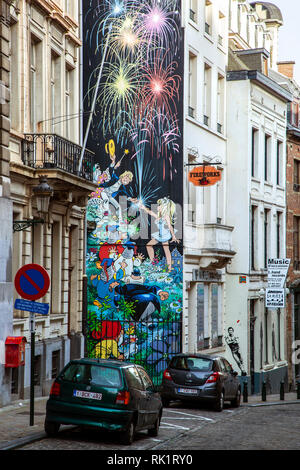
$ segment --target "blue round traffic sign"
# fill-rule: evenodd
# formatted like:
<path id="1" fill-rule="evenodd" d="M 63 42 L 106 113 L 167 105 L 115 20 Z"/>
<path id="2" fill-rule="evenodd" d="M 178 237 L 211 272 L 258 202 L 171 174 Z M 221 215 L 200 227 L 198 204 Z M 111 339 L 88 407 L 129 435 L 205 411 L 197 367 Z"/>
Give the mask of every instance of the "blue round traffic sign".
<path id="1" fill-rule="evenodd" d="M 29 264 L 22 267 L 17 273 L 15 277 L 15 287 L 19 295 L 23 298 L 27 300 L 35 301 L 43 297 L 47 292 L 49 288 L 50 284 L 50 279 L 48 273 L 42 266 L 35 264 Z"/>

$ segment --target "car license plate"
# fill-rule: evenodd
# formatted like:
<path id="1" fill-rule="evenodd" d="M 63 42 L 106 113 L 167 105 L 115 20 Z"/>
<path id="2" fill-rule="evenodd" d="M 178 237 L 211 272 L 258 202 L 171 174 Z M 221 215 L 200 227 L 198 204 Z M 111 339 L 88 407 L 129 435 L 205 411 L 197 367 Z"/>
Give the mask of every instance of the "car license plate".
<path id="1" fill-rule="evenodd" d="M 82 391 L 74 390 L 73 392 L 73 396 L 81 398 L 84 398 L 98 400 L 102 400 L 102 395 L 101 393 L 97 393 Z"/>
<path id="2" fill-rule="evenodd" d="M 193 395 L 197 395 L 198 394 L 198 390 L 194 389 L 179 388 L 178 391 L 178 393 Z"/>

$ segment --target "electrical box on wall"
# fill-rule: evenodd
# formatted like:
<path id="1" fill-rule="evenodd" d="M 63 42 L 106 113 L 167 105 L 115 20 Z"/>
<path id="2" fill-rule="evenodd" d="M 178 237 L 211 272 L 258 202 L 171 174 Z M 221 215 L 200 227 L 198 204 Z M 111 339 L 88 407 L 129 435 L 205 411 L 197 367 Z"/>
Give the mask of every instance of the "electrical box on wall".
<path id="1" fill-rule="evenodd" d="M 27 341 L 25 337 L 7 337 L 5 343 L 5 368 L 16 368 L 25 365 L 25 345 L 26 341 Z"/>

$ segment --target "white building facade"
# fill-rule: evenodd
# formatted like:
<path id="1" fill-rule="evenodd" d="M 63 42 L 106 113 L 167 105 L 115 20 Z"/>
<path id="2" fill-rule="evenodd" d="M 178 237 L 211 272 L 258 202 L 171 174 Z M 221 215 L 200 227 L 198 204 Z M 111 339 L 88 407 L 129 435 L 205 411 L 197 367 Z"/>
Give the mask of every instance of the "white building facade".
<path id="1" fill-rule="evenodd" d="M 278 29 L 282 23 L 281 13 L 274 5 L 261 2 L 253 4 L 232 1 L 231 6 L 229 34 L 230 57 L 227 78 L 227 120 L 228 125 L 227 168 L 227 208 L 229 224 L 235 227 L 233 234 L 233 244 L 236 254 L 226 271 L 226 300 L 225 333 L 228 346 L 227 355 L 235 369 L 248 377 L 252 393 L 260 392 L 262 381 L 266 382 L 268 392 L 278 392 L 281 380 L 287 382 L 287 362 L 285 342 L 286 317 L 284 308 L 274 310 L 265 307 L 265 291 L 267 287 L 267 264 L 269 258 L 285 258 L 286 198 L 286 126 L 287 104 L 291 99 L 291 94 L 270 78 L 269 70 L 277 67 L 277 41 Z"/>
<path id="2" fill-rule="evenodd" d="M 225 353 L 224 335 L 225 281 L 224 268 L 234 255 L 232 244 L 232 236 L 233 226 L 229 225 L 227 219 L 226 198 L 227 146 L 226 99 L 226 70 L 228 54 L 228 1 L 215 0 L 211 1 L 197 1 L 183 2 L 183 13 L 185 36 L 185 67 L 184 144 L 184 204 L 184 277 L 183 350 L 191 352 L 199 351 Z M 222 174 L 222 179 L 216 185 L 207 187 L 195 187 L 188 179 L 189 172 L 202 163 L 215 166 Z"/>

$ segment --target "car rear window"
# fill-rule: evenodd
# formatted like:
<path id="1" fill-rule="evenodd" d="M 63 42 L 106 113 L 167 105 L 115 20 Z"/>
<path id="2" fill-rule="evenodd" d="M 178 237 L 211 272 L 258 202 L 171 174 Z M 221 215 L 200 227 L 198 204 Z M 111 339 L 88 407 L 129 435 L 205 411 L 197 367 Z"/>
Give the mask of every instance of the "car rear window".
<path id="1" fill-rule="evenodd" d="M 91 385 L 108 387 L 119 388 L 122 384 L 122 382 L 119 370 L 114 368 L 97 365 L 81 364 L 71 364 L 63 373 L 61 377 L 65 380 L 78 384 L 87 384 Z"/>
<path id="2" fill-rule="evenodd" d="M 213 362 L 212 360 L 207 358 L 187 357 L 178 357 L 173 359 L 172 363 L 170 365 L 171 368 L 174 368 L 180 370 L 192 370 L 204 372 L 212 370 L 213 366 Z"/>

